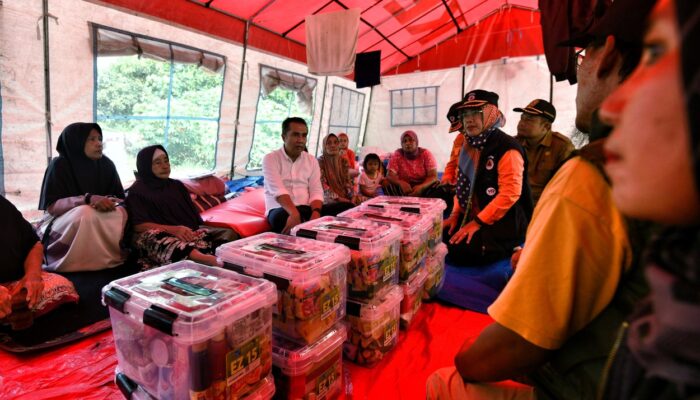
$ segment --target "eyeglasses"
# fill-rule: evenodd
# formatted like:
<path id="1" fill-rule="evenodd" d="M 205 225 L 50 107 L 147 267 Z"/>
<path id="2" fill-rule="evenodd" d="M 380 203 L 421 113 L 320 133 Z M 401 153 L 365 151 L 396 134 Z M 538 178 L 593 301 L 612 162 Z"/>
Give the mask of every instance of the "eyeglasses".
<path id="1" fill-rule="evenodd" d="M 585 58 L 585 48 L 584 48 L 582 49 L 581 49 L 575 53 L 576 61 L 577 65 L 576 63 L 577 70 L 582 65 L 583 61 Z"/>
<path id="2" fill-rule="evenodd" d="M 462 117 L 469 117 L 478 115 L 483 113 L 483 111 L 482 109 L 478 109 L 470 108 L 472 109 L 467 109 L 462 112 Z"/>

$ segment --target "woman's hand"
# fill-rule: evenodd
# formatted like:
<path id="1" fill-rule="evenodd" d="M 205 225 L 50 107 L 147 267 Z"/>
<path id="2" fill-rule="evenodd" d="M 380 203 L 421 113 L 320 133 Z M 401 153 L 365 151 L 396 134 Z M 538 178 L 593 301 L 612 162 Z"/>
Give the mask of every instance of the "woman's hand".
<path id="1" fill-rule="evenodd" d="M 470 243 L 473 236 L 481 227 L 476 221 L 472 220 L 464 226 L 452 236 L 450 240 L 450 244 L 457 244 L 461 242 L 466 239 L 466 243 Z"/>
<path id="2" fill-rule="evenodd" d="M 402 181 L 401 182 L 400 180 L 399 185 L 403 193 L 408 194 L 412 193 L 413 190 L 411 186 L 408 182 Z"/>
<path id="3" fill-rule="evenodd" d="M 27 291 L 27 299 L 29 308 L 32 309 L 37 303 L 43 290 L 44 286 L 43 280 L 41 278 L 41 273 L 37 274 L 28 274 L 23 277 L 21 282 L 18 288 L 24 287 Z"/>
<path id="4" fill-rule="evenodd" d="M 443 229 L 448 229 L 448 234 L 450 235 L 458 228 L 459 224 L 459 220 L 460 214 L 458 213 L 452 213 L 448 218 L 443 221 Z"/>
<path id="5" fill-rule="evenodd" d="M 117 203 L 116 199 L 110 197 L 97 195 L 92 195 L 90 202 L 91 207 L 101 212 L 108 212 L 116 210 Z"/>
<path id="6" fill-rule="evenodd" d="M 197 237 L 196 232 L 189 228 L 185 226 L 170 226 L 167 230 L 167 232 L 182 241 L 187 242 L 193 241 Z"/>
<path id="7" fill-rule="evenodd" d="M 4 318 L 11 313 L 11 296 L 9 290 L 5 287 L 0 285 L 0 318 Z"/>

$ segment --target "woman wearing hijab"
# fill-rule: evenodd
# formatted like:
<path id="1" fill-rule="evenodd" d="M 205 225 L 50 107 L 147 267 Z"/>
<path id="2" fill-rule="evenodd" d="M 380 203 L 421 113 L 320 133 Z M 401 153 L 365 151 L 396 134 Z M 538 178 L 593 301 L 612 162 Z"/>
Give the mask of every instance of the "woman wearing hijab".
<path id="1" fill-rule="evenodd" d="M 700 394 L 700 243 L 700 85 L 700 60 L 697 55 L 697 44 L 700 39 L 700 4 L 695 0 L 659 0 L 651 15 L 641 62 L 633 74 L 601 105 L 600 118 L 614 127 L 605 145 L 606 161 L 605 168 L 612 182 L 613 198 L 622 212 L 631 217 L 654 221 L 667 226 L 647 249 L 645 271 L 651 292 L 641 303 L 620 332 L 627 335 L 624 343 L 611 358 L 615 362 L 607 379 L 606 398 L 663 399 L 699 398 Z"/>
<path id="2" fill-rule="evenodd" d="M 117 171 L 112 161 L 102 153 L 102 131 L 99 125 L 94 123 L 75 123 L 66 127 L 58 138 L 57 149 L 59 156 L 53 159 L 45 173 L 41 193 L 39 209 L 48 211 L 40 229 L 46 251 L 47 270 L 63 272 L 97 270 L 114 267 L 123 263 L 125 255 L 120 246 L 127 220 L 127 213 L 119 204 L 124 200 L 124 191 Z"/>
<path id="3" fill-rule="evenodd" d="M 136 233 L 133 239 L 134 246 L 139 254 L 139 263 L 143 269 L 147 269 L 188 258 L 201 263 L 214 266 L 218 265 L 216 257 L 211 254 L 215 247 L 213 243 L 214 239 L 205 228 L 200 226 L 203 222 L 186 188 L 182 182 L 170 178 L 170 166 L 168 154 L 162 145 L 154 145 L 142 149 L 137 156 L 138 179 L 130 189 L 126 202 L 130 220 Z M 221 238 L 225 241 L 233 238 Z"/>
<path id="4" fill-rule="evenodd" d="M 460 106 L 462 125 L 461 133 L 466 136 L 458 158 L 456 194 L 453 211 L 444 222 L 445 238 L 448 244 L 448 254 L 452 263 L 458 265 L 482 265 L 509 257 L 515 247 L 523 243 L 533 207 L 530 191 L 527 181 L 527 168 L 524 150 L 516 140 L 498 129 L 500 114 L 498 107 L 498 94 L 482 90 L 475 90 L 468 93 Z"/>
<path id="5" fill-rule="evenodd" d="M 419 147 L 419 143 L 417 135 L 413 130 L 407 130 L 401 134 L 401 148 L 397 149 L 390 157 L 388 165 L 387 183 L 384 187 L 384 192 L 389 195 L 406 196 L 424 196 L 427 189 L 437 184 L 437 164 L 435 158 L 429 150 Z"/>
<path id="6" fill-rule="evenodd" d="M 349 167 L 348 162 L 345 158 L 340 155 L 339 140 L 335 134 L 331 133 L 326 136 L 323 141 L 323 153 L 318 159 L 321 175 L 321 181 L 324 193 L 324 205 L 337 205 L 339 211 L 351 208 L 358 203 L 358 197 L 354 192 L 354 186 L 348 171 Z"/>

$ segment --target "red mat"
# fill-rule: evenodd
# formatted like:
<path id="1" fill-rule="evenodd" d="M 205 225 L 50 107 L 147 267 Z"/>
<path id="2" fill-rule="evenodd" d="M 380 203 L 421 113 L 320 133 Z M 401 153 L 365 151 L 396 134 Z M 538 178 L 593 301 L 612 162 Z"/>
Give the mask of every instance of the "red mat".
<path id="1" fill-rule="evenodd" d="M 492 321 L 489 316 L 435 303 L 429 303 L 422 306 L 407 332 L 401 331 L 398 346 L 381 362 L 372 369 L 345 362 L 344 399 L 425 399 L 425 383 L 428 376 L 438 368 L 452 365 L 454 356 L 465 339 L 476 337 L 483 328 Z M 60 349 L 33 355 L 16 355 L 0 351 L 0 398 L 5 399 L 122 399 L 123 397 L 113 382 L 116 359 L 112 334 L 108 331 Z"/>

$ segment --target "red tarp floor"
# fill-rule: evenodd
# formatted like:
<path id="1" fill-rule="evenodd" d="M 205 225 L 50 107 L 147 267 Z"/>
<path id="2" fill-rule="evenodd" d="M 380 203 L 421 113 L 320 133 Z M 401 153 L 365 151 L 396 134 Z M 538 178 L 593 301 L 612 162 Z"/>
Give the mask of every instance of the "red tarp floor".
<path id="1" fill-rule="evenodd" d="M 344 399 L 425 399 L 425 383 L 428 376 L 438 368 L 452 365 L 454 355 L 466 339 L 476 337 L 482 329 L 493 320 L 486 315 L 436 303 L 428 303 L 423 305 L 414 319 L 408 331 L 401 331 L 397 347 L 373 368 L 367 368 L 344 362 Z M 112 380 L 117 362 L 111 330 L 62 348 L 37 354 L 20 356 L 0 351 L 0 399 L 82 399 L 87 400 L 124 398 Z"/>

